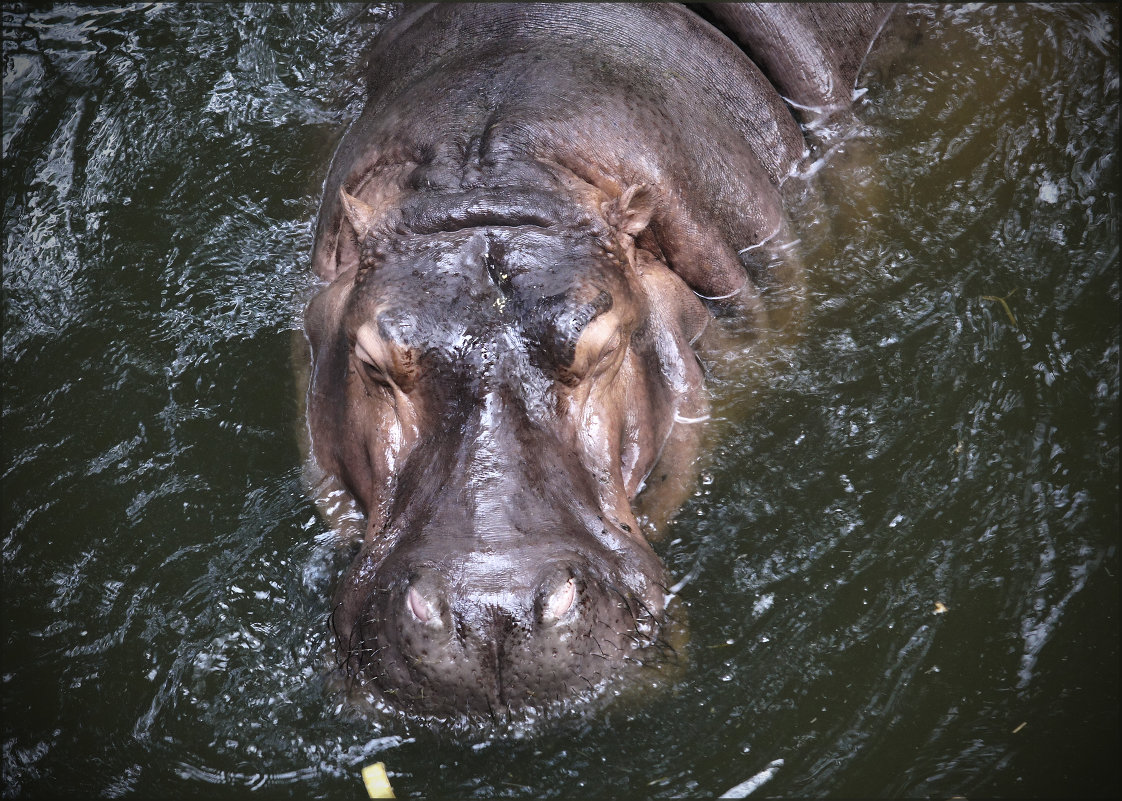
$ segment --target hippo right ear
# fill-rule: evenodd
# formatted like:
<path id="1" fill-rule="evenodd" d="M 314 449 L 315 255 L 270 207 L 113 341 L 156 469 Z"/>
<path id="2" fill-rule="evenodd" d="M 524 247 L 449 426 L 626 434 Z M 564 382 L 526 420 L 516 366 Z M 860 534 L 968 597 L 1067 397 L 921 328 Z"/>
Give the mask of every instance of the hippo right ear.
<path id="1" fill-rule="evenodd" d="M 617 231 L 634 238 L 647 228 L 658 206 L 658 199 L 654 190 L 649 184 L 635 184 L 630 186 L 618 197 L 602 203 L 601 210 L 607 222 Z"/>

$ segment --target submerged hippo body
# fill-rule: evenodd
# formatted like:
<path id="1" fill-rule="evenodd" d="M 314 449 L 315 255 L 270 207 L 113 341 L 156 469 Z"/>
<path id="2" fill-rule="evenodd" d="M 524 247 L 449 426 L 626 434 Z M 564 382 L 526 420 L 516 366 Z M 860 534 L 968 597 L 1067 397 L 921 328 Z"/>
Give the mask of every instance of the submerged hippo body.
<path id="1" fill-rule="evenodd" d="M 784 223 L 777 188 L 807 149 L 794 114 L 845 106 L 862 56 L 887 13 L 882 7 L 722 8 L 708 22 L 680 5 L 446 5 L 408 9 L 381 33 L 372 51 L 368 104 L 337 149 L 320 211 L 312 261 L 326 285 L 307 307 L 306 329 L 314 357 L 307 412 L 315 462 L 348 491 L 367 518 L 363 545 L 338 590 L 332 621 L 345 674 L 399 706 L 423 714 L 493 714 L 561 700 L 600 686 L 632 666 L 661 658 L 668 581 L 637 520 L 637 496 L 664 510 L 681 503 L 707 406 L 693 345 L 711 317 L 702 297 L 764 320 L 755 282 Z M 729 36 L 756 50 L 778 41 L 784 52 L 750 59 Z M 826 33 L 814 23 L 816 12 L 835 21 Z"/>

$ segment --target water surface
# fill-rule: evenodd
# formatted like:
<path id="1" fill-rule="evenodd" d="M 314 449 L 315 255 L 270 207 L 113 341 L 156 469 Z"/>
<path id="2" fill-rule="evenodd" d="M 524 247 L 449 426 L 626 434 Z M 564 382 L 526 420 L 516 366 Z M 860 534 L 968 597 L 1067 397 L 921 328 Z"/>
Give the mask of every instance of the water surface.
<path id="1" fill-rule="evenodd" d="M 756 776 L 757 794 L 784 796 L 1116 795 L 1118 791 L 1118 10 L 1111 6 L 963 6 L 914 9 L 918 38 L 869 65 L 856 124 L 826 136 L 843 149 L 787 188 L 807 275 L 805 311 L 785 347 L 709 356 L 718 422 L 703 481 L 661 547 L 691 619 L 690 668 L 666 691 L 530 737 L 465 737 L 366 717 L 349 708 L 326 671 L 328 602 L 341 561 L 302 486 L 296 379 L 289 363 L 290 337 L 313 283 L 307 266 L 316 204 L 333 148 L 362 105 L 361 49 L 389 13 L 381 7 L 225 5 L 4 8 L 3 602 L 2 729 L 4 796 L 208 797 L 361 797 L 360 766 L 384 760 L 399 797 L 716 796 Z"/>

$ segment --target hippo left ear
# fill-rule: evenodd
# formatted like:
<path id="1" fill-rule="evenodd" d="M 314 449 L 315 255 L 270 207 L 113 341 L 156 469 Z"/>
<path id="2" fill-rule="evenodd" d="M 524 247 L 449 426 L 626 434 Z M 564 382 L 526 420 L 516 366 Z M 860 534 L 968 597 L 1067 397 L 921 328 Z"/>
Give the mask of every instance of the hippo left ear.
<path id="1" fill-rule="evenodd" d="M 658 200 L 652 187 L 647 184 L 635 184 L 628 187 L 619 197 L 604 202 L 601 206 L 601 210 L 607 222 L 617 231 L 634 238 L 647 228 L 658 205 Z"/>
<path id="2" fill-rule="evenodd" d="M 360 245 L 364 242 L 369 234 L 373 231 L 379 215 L 374 207 L 347 193 L 344 189 L 340 188 L 340 197 L 345 215 L 356 235 Z"/>

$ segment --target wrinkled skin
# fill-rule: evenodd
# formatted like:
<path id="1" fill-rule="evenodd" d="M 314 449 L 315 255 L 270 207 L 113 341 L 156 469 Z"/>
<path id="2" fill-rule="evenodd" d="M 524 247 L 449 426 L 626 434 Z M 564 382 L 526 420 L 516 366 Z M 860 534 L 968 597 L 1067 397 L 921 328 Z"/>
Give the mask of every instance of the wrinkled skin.
<path id="1" fill-rule="evenodd" d="M 312 404 L 313 425 L 333 447 L 316 452 L 366 504 L 369 527 L 365 546 L 340 588 L 335 624 L 349 668 L 414 707 L 481 712 L 559 694 L 582 672 L 593 683 L 614 673 L 639 645 L 656 643 L 664 602 L 663 569 L 642 536 L 630 503 L 671 433 L 675 407 L 696 414 L 701 376 L 688 344 L 705 322 L 704 308 L 666 269 L 651 263 L 649 276 L 629 268 L 628 255 L 578 230 L 567 236 L 531 225 L 511 225 L 402 238 L 363 276 L 336 281 L 309 309 L 307 325 L 318 354 L 314 376 L 343 375 L 346 386 Z M 595 648 L 596 673 L 581 667 Z"/>
<path id="2" fill-rule="evenodd" d="M 762 324 L 767 316 L 755 285 L 784 226 L 776 188 L 806 149 L 798 125 L 772 84 L 725 34 L 680 6 L 450 6 L 407 11 L 381 34 L 372 55 L 368 104 L 335 154 L 320 212 L 313 262 L 326 285 L 308 306 L 305 326 L 314 359 L 307 410 L 315 462 L 350 494 L 367 519 L 361 549 L 339 587 L 332 619 L 344 674 L 407 710 L 427 714 L 499 714 L 563 700 L 665 656 L 667 578 L 640 525 L 640 510 L 654 523 L 671 514 L 686 494 L 707 404 L 695 346 L 711 315 L 699 297 L 716 298 Z M 860 7 L 848 45 L 866 49 L 884 14 Z M 822 77 L 826 86 L 848 78 L 844 71 Z"/>

